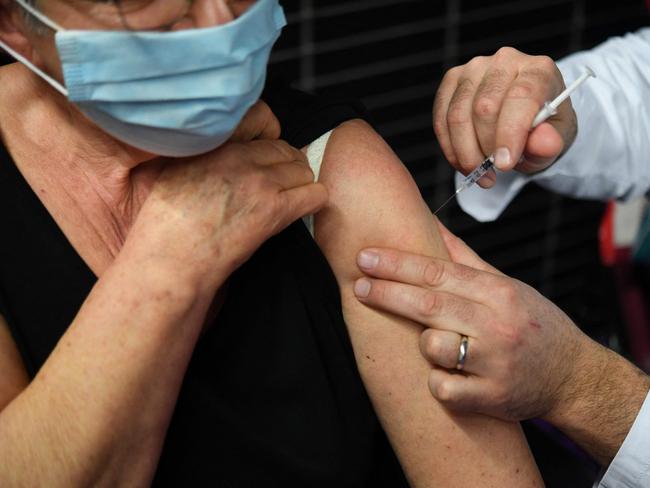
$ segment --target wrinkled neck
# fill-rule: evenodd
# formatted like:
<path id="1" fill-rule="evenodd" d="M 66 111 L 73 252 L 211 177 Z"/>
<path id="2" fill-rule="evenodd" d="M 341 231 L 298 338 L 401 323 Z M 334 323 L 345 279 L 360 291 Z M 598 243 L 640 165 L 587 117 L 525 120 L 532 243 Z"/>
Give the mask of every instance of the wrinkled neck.
<path id="1" fill-rule="evenodd" d="M 75 249 L 97 275 L 102 273 L 121 249 L 129 230 L 161 169 L 161 159 L 120 143 L 97 128 L 55 91 L 18 64 L 0 68 L 0 105 L 5 109 L 0 116 L 0 135 L 17 167 Z"/>

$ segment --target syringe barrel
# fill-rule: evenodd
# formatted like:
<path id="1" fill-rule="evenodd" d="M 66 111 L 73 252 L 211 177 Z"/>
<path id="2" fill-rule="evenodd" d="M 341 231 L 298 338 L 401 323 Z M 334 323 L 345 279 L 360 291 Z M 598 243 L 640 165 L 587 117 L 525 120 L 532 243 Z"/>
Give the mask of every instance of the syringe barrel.
<path id="1" fill-rule="evenodd" d="M 465 185 L 470 185 L 475 183 L 481 178 L 492 168 L 494 164 L 491 158 L 486 158 L 479 166 L 468 175 L 465 181 Z"/>

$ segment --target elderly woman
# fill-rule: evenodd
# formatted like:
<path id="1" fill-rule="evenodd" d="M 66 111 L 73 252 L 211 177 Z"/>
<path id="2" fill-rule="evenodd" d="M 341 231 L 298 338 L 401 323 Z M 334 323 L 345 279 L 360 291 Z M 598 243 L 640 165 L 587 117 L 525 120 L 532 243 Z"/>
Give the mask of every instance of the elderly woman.
<path id="1" fill-rule="evenodd" d="M 0 315 L 0 485 L 5 486 L 145 486 L 151 484 L 239 486 L 406 486 L 490 486 L 537 486 L 542 483 L 518 426 L 486 417 L 451 414 L 432 399 L 427 390 L 428 364 L 416 353 L 420 329 L 412 323 L 368 309 L 354 298 L 353 283 L 360 275 L 354 256 L 364 245 L 392 246 L 433 256 L 446 256 L 438 230 L 407 171 L 350 104 L 325 103 L 296 93 L 270 90 L 263 96 L 280 119 L 288 143 L 280 141 L 278 120 L 259 99 L 268 53 L 284 21 L 278 1 L 168 0 L 124 0 L 119 4 L 88 0 L 0 0 L 0 41 L 19 62 L 0 68 Z M 298 150 L 335 127 L 333 134 L 309 149 L 321 182 L 315 184 L 305 156 Z M 315 219 L 315 242 L 299 218 L 322 208 Z"/>

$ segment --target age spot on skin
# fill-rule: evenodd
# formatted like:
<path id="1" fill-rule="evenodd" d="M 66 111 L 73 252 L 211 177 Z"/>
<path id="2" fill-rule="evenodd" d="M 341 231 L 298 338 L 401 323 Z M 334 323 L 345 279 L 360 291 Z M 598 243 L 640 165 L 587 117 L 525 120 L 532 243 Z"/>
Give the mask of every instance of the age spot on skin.
<path id="1" fill-rule="evenodd" d="M 530 327 L 535 329 L 540 330 L 542 325 L 536 322 L 531 322 L 533 321 L 529 322 Z"/>

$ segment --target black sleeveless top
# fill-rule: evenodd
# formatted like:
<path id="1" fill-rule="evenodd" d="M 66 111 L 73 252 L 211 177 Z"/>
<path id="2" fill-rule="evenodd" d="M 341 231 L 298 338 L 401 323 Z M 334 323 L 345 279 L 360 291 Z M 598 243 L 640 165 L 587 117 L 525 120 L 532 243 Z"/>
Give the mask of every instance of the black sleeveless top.
<path id="1" fill-rule="evenodd" d="M 408 485 L 374 413 L 357 370 L 341 309 L 339 290 L 328 263 L 301 222 L 296 222 L 283 232 L 267 241 L 243 267 L 232 276 L 228 296 L 214 326 L 199 340 L 181 389 L 153 486 L 277 487 L 399 487 Z M 66 330 L 97 279 L 79 257 L 16 168 L 5 149 L 0 145 L 0 313 L 5 317 L 31 377 L 35 375 Z M 363 116 L 362 109 L 351 101 L 325 101 L 290 89 L 267 89 L 265 98 L 282 123 L 283 137 L 296 147 L 302 147 L 345 120 Z"/>

